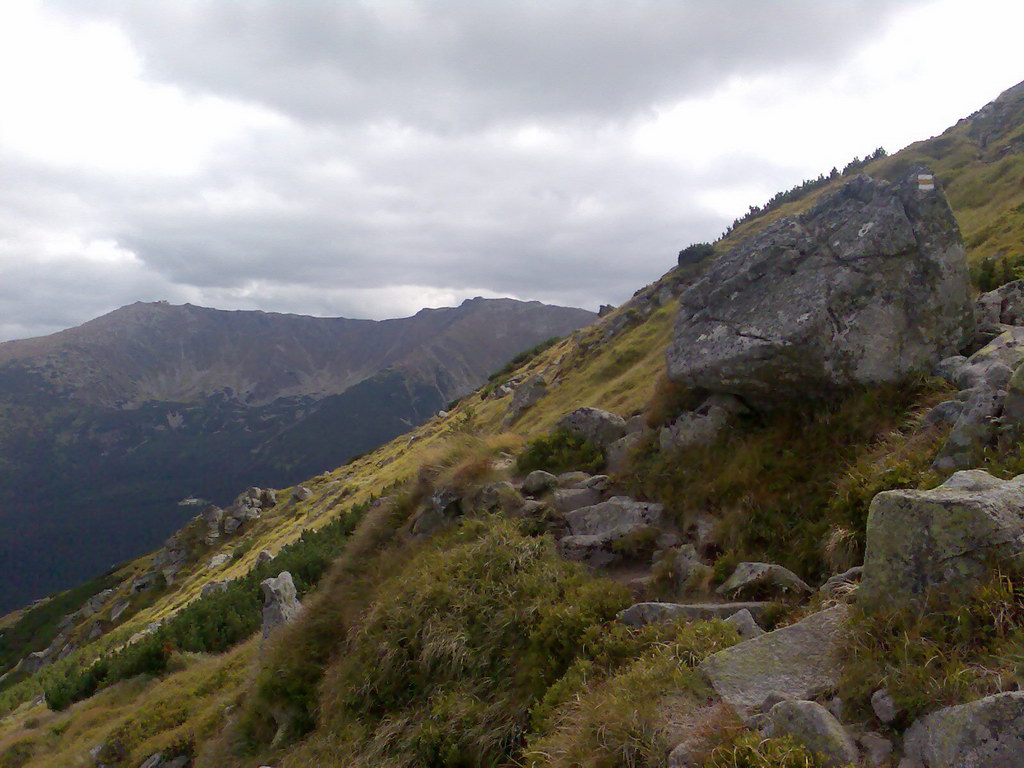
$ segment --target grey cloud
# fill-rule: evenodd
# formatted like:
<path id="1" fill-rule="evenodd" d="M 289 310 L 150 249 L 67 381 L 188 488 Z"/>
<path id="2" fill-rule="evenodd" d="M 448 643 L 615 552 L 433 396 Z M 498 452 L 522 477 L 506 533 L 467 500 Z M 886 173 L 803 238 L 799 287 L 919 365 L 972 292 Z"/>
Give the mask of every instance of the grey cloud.
<path id="1" fill-rule="evenodd" d="M 69 5 L 73 13 L 102 12 L 128 26 L 143 52 L 151 75 L 166 82 L 265 104 L 304 121 L 351 122 L 398 120 L 440 131 L 460 132 L 488 124 L 536 119 L 624 119 L 658 105 L 711 91 L 731 77 L 801 67 L 819 68 L 843 57 L 881 29 L 891 13 L 920 0 L 792 0 L 783 4 L 761 0 L 595 0 L 523 1 L 349 2 L 257 0 L 243 3 L 196 0 L 162 4 L 109 0 L 85 0 Z"/>

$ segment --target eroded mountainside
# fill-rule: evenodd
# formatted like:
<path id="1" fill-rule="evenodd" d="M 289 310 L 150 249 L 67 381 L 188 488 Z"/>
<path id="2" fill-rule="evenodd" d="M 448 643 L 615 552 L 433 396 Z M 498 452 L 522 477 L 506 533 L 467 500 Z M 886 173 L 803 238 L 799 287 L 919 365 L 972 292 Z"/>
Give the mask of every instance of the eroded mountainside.
<path id="1" fill-rule="evenodd" d="M 7 609 L 100 571 L 155 545 L 195 511 L 175 505 L 186 495 L 225 503 L 246 484 L 286 485 L 337 465 L 415 426 L 486 380 L 487 375 L 522 350 L 585 325 L 595 316 L 587 311 L 512 300 L 473 299 L 456 308 L 423 310 L 413 317 L 381 322 L 138 303 L 48 337 L 0 344 L 0 577 L 4 584 L 0 609 Z"/>
<path id="2" fill-rule="evenodd" d="M 1024 166 L 1020 86 L 943 135 L 961 159 L 935 149 L 934 163 L 920 166 L 922 143 L 754 217 L 598 322 L 526 360 L 439 416 L 362 458 L 286 490 L 248 489 L 226 507 L 209 507 L 156 551 L 81 589 L 7 620 L 0 636 L 0 662 L 12 669 L 0 685 L 0 760 L 18 768 L 77 765 L 124 768 L 372 766 L 697 767 L 704 768 L 953 768 L 1021 765 L 1024 712 L 1020 660 L 1024 655 L 1024 498 L 1019 477 L 1024 465 L 1024 282 L 1013 280 L 979 297 L 970 289 L 987 257 L 1011 261 L 1021 237 Z M 976 211 L 1000 223 L 1000 245 L 971 239 L 986 226 Z M 972 178 L 989 178 L 967 205 L 963 192 Z M 792 290 L 765 289 L 772 276 Z"/>

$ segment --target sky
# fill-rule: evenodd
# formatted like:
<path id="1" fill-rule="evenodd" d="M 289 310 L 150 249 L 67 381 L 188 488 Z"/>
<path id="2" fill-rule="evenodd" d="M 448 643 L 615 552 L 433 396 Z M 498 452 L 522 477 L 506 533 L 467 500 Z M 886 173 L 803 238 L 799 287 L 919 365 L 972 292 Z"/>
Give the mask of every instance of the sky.
<path id="1" fill-rule="evenodd" d="M 1024 78 L 1024 3 L 1015 0 L 140 0 L 4 0 L 0 5 L 0 341 L 52 333 L 138 300 L 382 320 L 479 296 L 503 296 L 590 308 L 619 303 L 671 268 L 681 247 L 715 239 L 735 217 L 779 191 L 883 146 L 891 152 L 940 132 Z"/>

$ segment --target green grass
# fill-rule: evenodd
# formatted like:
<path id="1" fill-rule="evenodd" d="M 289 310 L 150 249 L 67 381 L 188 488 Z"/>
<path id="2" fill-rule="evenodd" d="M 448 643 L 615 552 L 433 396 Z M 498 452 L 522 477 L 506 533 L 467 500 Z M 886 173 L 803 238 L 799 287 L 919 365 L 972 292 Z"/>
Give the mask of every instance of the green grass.
<path id="1" fill-rule="evenodd" d="M 605 459 L 601 449 L 579 436 L 562 429 L 557 429 L 550 434 L 542 436 L 529 443 L 517 458 L 516 464 L 519 472 L 525 474 L 535 470 L 542 470 L 557 474 L 568 471 L 577 470 L 593 473 L 600 471 L 604 465 Z"/>
<path id="2" fill-rule="evenodd" d="M 920 411 L 944 396 L 945 388 L 931 381 L 911 385 L 865 388 L 848 393 L 836 401 L 799 404 L 768 413 L 747 415 L 712 444 L 669 454 L 660 453 L 654 436 L 634 454 L 633 466 L 622 477 L 632 494 L 664 503 L 685 524 L 706 511 L 720 519 L 719 546 L 736 560 L 769 560 L 787 566 L 807 580 L 822 579 L 831 569 L 824 549 L 833 525 L 855 530 L 854 559 L 861 555 L 867 508 L 875 492 L 918 482 L 942 441 L 940 434 L 916 432 Z"/>
<path id="3" fill-rule="evenodd" d="M 968 598 L 951 599 L 942 589 L 932 593 L 923 605 L 907 609 L 869 613 L 855 609 L 852 615 L 851 628 L 840 691 L 846 704 L 857 714 L 870 718 L 870 695 L 885 686 L 901 711 L 896 727 L 908 727 L 916 717 L 942 707 L 963 703 L 1000 691 L 1017 689 L 1024 671 L 1024 577 L 996 573 L 989 581 L 978 586 Z"/>
<path id="4" fill-rule="evenodd" d="M 703 768 L 827 768 L 830 764 L 823 756 L 813 753 L 791 737 L 765 738 L 756 733 L 746 733 L 729 745 L 720 747 L 713 752 L 711 757 L 704 763 Z"/>

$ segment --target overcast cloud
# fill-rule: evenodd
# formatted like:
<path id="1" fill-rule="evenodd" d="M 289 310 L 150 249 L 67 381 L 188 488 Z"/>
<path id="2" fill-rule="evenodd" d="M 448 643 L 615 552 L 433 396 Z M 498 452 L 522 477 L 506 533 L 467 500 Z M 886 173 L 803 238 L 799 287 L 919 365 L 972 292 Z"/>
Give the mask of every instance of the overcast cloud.
<path id="1" fill-rule="evenodd" d="M 620 302 L 671 267 L 677 250 L 693 241 L 715 239 L 730 220 L 779 190 L 883 145 L 891 151 L 940 131 L 1024 77 L 1017 36 L 1024 25 L 1024 3 L 1008 0 L 645 0 L 447 1 L 189 0 L 5 0 L 0 6 L 0 340 L 53 332 L 136 300 L 164 299 L 219 307 L 380 318 L 404 315 L 477 295 L 508 296 L 588 307 Z"/>

